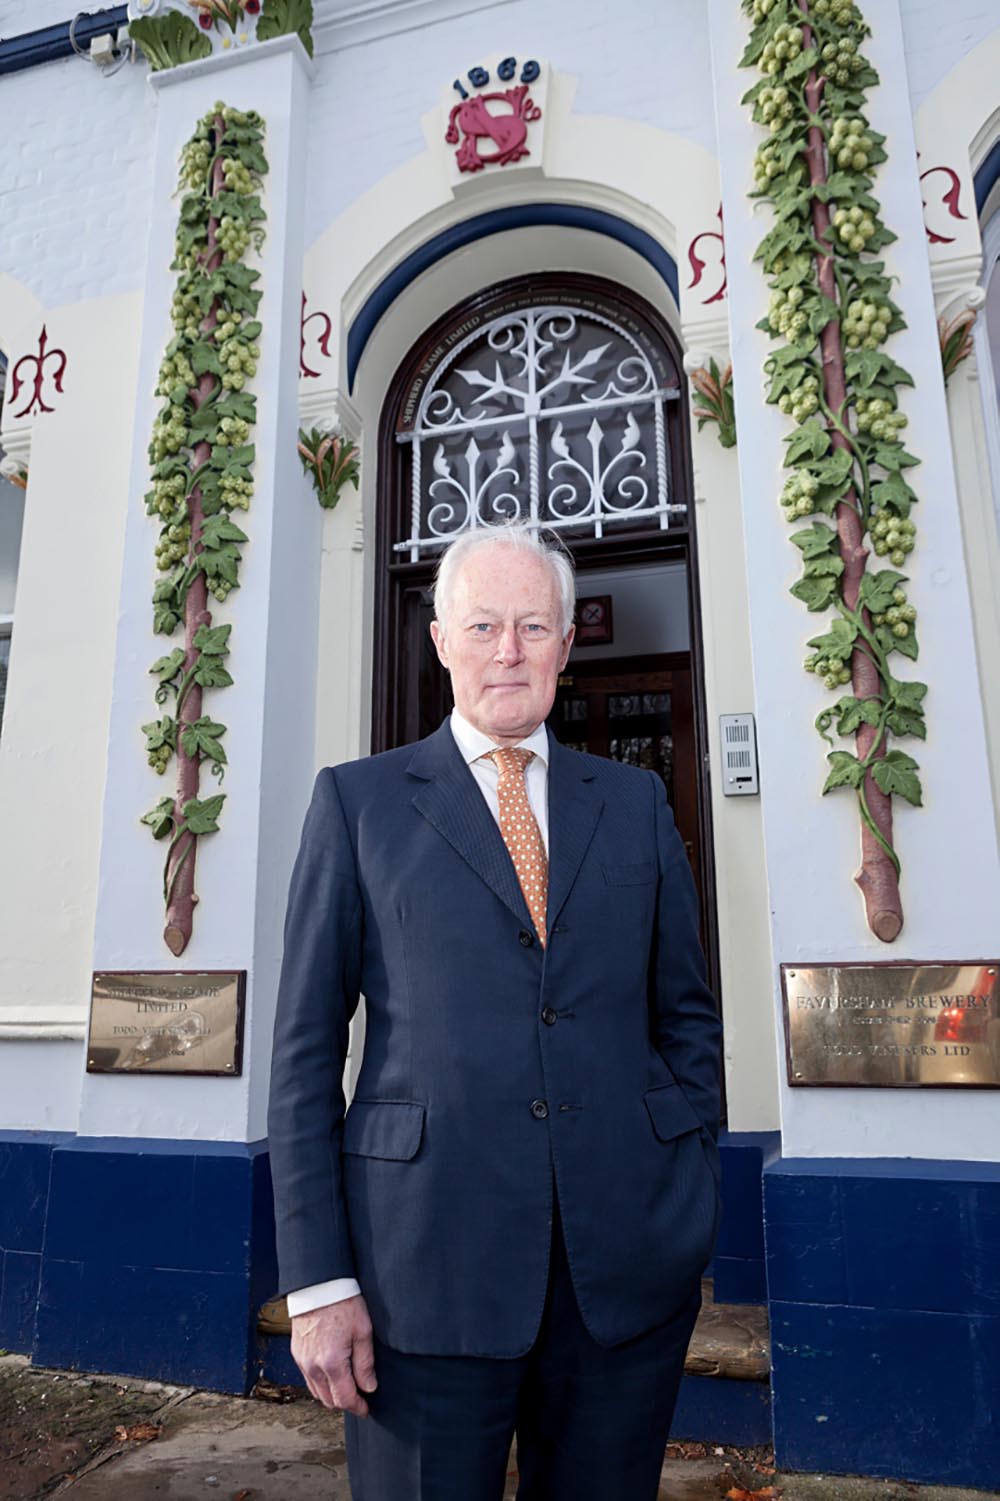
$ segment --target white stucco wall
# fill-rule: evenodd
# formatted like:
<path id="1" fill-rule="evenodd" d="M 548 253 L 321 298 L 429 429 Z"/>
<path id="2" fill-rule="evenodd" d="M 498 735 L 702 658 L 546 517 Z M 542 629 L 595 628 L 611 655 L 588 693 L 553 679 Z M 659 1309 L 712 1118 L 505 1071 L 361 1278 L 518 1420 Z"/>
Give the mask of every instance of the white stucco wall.
<path id="1" fill-rule="evenodd" d="M 5 108 L 0 163 L 4 232 L 0 253 L 0 350 L 13 355 L 31 348 L 42 321 L 70 357 L 64 403 L 36 421 L 8 708 L 20 727 L 0 748 L 0 832 L 16 858 L 0 866 L 0 1011 L 83 1025 L 92 963 L 120 569 L 126 517 L 138 500 L 128 480 L 149 227 L 155 107 L 142 64 L 108 77 L 76 58 L 0 78 Z M 318 0 L 318 75 L 311 91 L 305 228 L 307 284 L 330 292 L 334 318 L 350 313 L 393 259 L 393 236 L 421 237 L 427 197 L 425 117 L 450 79 L 497 51 L 544 58 L 576 84 L 569 107 L 579 130 L 555 165 L 562 191 L 604 201 L 613 192 L 653 203 L 687 180 L 687 209 L 708 229 L 718 200 L 707 0 L 623 0 L 611 14 L 601 0 L 507 0 L 494 4 L 440 0 L 443 19 L 394 31 L 407 10 L 381 12 L 382 36 L 359 44 L 359 5 Z M 324 518 L 317 740 L 319 760 L 360 753 L 366 743 L 369 710 L 371 565 L 372 520 L 370 489 Z M 726 857 L 718 894 L 725 962 L 736 976 L 770 969 L 769 893 L 761 881 L 759 805 L 749 799 L 715 809 Z M 747 607 L 735 462 L 708 435 L 695 456 L 705 621 L 731 619 Z M 994 0 L 956 0 L 945 12 L 931 0 L 901 0 L 910 102 L 922 101 L 1000 22 Z M 726 1020 L 731 1103 L 741 1130 L 776 1124 L 777 1052 L 771 994 L 750 985 L 735 995 Z M 504 251 L 494 263 L 476 246 L 445 266 L 441 287 L 422 282 L 366 356 L 370 416 L 398 355 L 425 322 L 460 294 L 529 264 Z M 68 1042 L 31 1043 L 37 1088 L 14 1091 L 4 1087 L 29 1054 L 0 1037 L 0 1127 L 75 1120 L 76 1099 L 66 1107 Z M 712 748 L 715 712 L 753 708 L 748 635 L 706 638 Z M 50 0 L 0 4 L 0 37 L 70 18 L 74 8 Z M 236 1136 L 260 1123 L 260 1097 L 186 1128 Z M 619 262 L 602 251 L 598 268 L 584 251 L 583 237 L 556 247 L 557 263 L 608 271 Z M 871 1150 L 873 1139 L 861 1113 L 842 1137 L 841 1150 Z M 848 871 L 856 826 L 832 817 Z M 895 0 L 865 0 L 873 23 L 896 10 Z M 805 1149 L 830 1150 L 815 1122 L 804 1130 Z M 682 265 L 686 241 L 674 223 L 664 231 Z M 346 649 L 333 650 L 342 610 L 351 616 Z M 101 1129 L 113 1120 L 92 1098 L 87 1120 Z M 179 1130 L 177 1114 L 168 1111 L 156 1129 Z M 42 1079 L 41 1056 L 53 1058 L 51 1078 Z M 685 150 L 702 167 L 676 167 Z M 142 766 L 139 737 L 126 753 Z M 799 670 L 787 691 L 802 696 Z M 649 156 L 650 137 L 668 144 Z M 893 1106 L 900 1121 L 914 1103 Z M 830 820 L 829 798 L 817 810 Z"/>

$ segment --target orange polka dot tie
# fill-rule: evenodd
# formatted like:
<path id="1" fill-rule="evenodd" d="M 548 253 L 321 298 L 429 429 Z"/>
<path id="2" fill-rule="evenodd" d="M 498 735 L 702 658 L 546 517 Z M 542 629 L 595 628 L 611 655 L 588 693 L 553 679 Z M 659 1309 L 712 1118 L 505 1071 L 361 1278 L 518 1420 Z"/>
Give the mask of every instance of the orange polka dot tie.
<path id="1" fill-rule="evenodd" d="M 545 936 L 548 866 L 546 851 L 539 827 L 529 802 L 525 776 L 526 767 L 536 753 L 524 747 L 502 747 L 486 753 L 493 759 L 498 769 L 499 828 L 509 852 L 540 943 L 544 946 Z"/>

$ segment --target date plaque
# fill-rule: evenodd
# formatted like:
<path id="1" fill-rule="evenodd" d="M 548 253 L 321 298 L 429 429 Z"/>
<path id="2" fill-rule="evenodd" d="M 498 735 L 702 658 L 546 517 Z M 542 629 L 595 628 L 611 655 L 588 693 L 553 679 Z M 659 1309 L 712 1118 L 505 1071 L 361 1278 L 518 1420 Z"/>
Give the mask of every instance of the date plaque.
<path id="1" fill-rule="evenodd" d="M 788 1083 L 793 1086 L 1000 1088 L 1000 960 L 948 963 L 892 963 L 821 965 L 781 964 Z"/>
<path id="2" fill-rule="evenodd" d="M 241 1073 L 246 970 L 236 971 L 101 971 L 93 974 L 86 1071 L 93 1073 L 120 1072 L 132 1073 L 237 1076 Z"/>

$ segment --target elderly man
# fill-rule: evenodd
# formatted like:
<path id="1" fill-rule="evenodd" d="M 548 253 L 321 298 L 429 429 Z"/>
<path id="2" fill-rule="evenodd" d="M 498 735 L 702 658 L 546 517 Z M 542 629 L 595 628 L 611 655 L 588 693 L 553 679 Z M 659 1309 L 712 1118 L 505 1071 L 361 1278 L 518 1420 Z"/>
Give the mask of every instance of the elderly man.
<path id="1" fill-rule="evenodd" d="M 573 641 L 574 579 L 566 554 L 521 525 L 466 534 L 449 547 L 438 569 L 432 637 L 453 689 L 455 709 L 436 731 L 417 743 L 318 771 L 290 884 L 275 1030 L 269 1123 L 281 1288 L 288 1292 L 293 1354 L 315 1398 L 344 1412 L 349 1473 L 354 1501 L 499 1501 L 515 1434 L 521 1501 L 655 1501 L 668 1430 L 718 1221 L 719 1024 L 699 942 L 695 886 L 661 781 L 654 773 L 563 748 L 544 724 Z M 366 1040 L 354 1097 L 347 1111 L 341 1085 L 351 1016 L 365 994 Z"/>

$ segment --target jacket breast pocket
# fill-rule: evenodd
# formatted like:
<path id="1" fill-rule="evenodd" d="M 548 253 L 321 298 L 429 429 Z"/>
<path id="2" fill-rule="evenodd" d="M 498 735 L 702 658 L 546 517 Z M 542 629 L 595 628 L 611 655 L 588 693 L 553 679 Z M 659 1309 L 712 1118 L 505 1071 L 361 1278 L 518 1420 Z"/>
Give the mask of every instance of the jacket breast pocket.
<path id="1" fill-rule="evenodd" d="M 409 1160 L 416 1154 L 422 1138 L 426 1106 L 421 1102 L 355 1099 L 347 1110 L 343 1124 L 342 1152 L 350 1154 L 393 1160 Z"/>
<path id="2" fill-rule="evenodd" d="M 601 863 L 605 882 L 611 885 L 632 885 L 650 883 L 657 879 L 657 865 L 655 861 L 646 860 L 629 863 Z"/>

